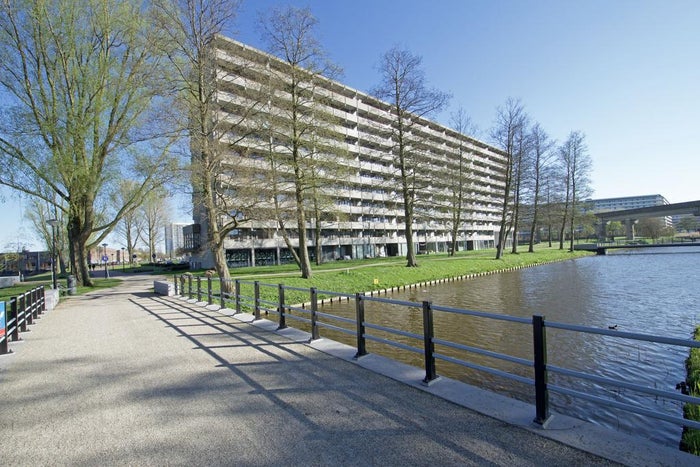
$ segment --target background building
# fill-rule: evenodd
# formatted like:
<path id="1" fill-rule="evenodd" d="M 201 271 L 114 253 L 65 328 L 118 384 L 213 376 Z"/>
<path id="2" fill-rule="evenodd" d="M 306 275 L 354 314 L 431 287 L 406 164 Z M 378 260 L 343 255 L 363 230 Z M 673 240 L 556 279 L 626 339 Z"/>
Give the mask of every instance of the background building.
<path id="1" fill-rule="evenodd" d="M 307 223 L 311 256 L 322 255 L 325 260 L 385 256 L 401 256 L 406 254 L 403 203 L 393 153 L 392 126 L 395 120 L 389 104 L 332 80 L 315 77 L 313 93 L 318 99 L 313 108 L 333 117 L 319 137 L 319 147 L 329 148 L 323 159 L 342 168 L 343 175 L 329 180 L 324 187 L 326 200 L 325 217 L 320 227 L 321 251 L 315 252 L 314 225 Z M 469 193 L 457 234 L 459 249 L 478 249 L 494 247 L 504 187 L 505 155 L 496 148 L 431 121 L 415 116 L 411 130 L 413 136 L 420 139 L 421 175 L 425 181 L 416 200 L 413 241 L 418 252 L 446 252 L 451 240 L 452 211 L 450 188 L 459 164 L 466 164 L 469 174 L 466 188 Z M 268 122 L 280 121 L 284 96 L 284 78 L 278 78 L 287 66 L 276 57 L 220 36 L 216 44 L 219 112 L 218 118 L 240 121 L 243 110 L 248 104 L 251 89 L 262 89 L 273 81 L 270 74 L 272 69 L 282 86 L 271 91 L 278 101 L 269 101 L 264 106 Z M 274 218 L 261 216 L 231 233 L 224 244 L 229 266 L 278 264 L 293 261 Z M 235 142 L 228 155 L 232 174 L 244 167 L 260 171 L 260 181 L 266 177 L 263 151 L 267 147 L 274 151 L 275 141 L 262 132 L 243 138 L 233 134 L 230 140 Z M 212 263 L 203 244 L 206 238 L 206 226 L 195 194 L 193 214 L 194 224 L 184 228 L 184 246 L 194 253 L 194 267 L 211 267 Z M 258 196 L 272 204 L 272 194 L 266 191 L 270 185 L 260 182 Z M 295 227 L 288 229 L 293 238 Z M 236 190 L 232 181 L 229 190 Z"/>
<path id="2" fill-rule="evenodd" d="M 592 200 L 586 202 L 591 204 L 593 211 L 598 212 L 632 209 L 648 207 L 668 205 L 669 203 L 663 195 L 655 194 L 653 195 L 649 195 L 609 198 Z"/>
<path id="3" fill-rule="evenodd" d="M 169 223 L 164 228 L 165 232 L 164 236 L 165 246 L 165 253 L 167 258 L 172 259 L 175 257 L 179 256 L 178 250 L 184 248 L 185 245 L 184 240 L 184 236 L 183 229 L 189 224 L 181 223 Z"/>
<path id="4" fill-rule="evenodd" d="M 665 197 L 659 194 L 647 195 L 600 199 L 587 201 L 594 212 L 603 212 L 623 210 L 633 209 L 666 205 L 670 204 Z M 672 216 L 662 217 L 666 226 L 673 226 L 673 221 Z"/>

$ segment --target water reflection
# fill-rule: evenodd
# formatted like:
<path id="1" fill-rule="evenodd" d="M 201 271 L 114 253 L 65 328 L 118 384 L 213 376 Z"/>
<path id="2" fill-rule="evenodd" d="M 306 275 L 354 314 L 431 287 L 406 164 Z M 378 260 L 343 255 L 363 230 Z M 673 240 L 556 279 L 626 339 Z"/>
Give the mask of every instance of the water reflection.
<path id="1" fill-rule="evenodd" d="M 544 315 L 547 320 L 603 328 L 615 326 L 618 330 L 688 339 L 697 323 L 700 290 L 697 283 L 700 254 L 680 250 L 671 255 L 667 248 L 666 254 L 645 254 L 643 250 L 582 259 L 395 293 L 390 298 L 419 302 L 427 299 L 436 304 L 529 318 L 535 314 Z M 629 380 L 638 384 L 674 391 L 676 383 L 685 379 L 685 361 L 687 350 L 671 346 L 550 329 L 547 335 L 550 364 L 593 373 L 612 378 Z M 435 312 L 436 337 L 455 342 L 527 359 L 532 359 L 532 331 L 530 326 L 475 317 Z M 552 409 L 647 437 L 674 446 L 678 444 L 681 428 L 669 423 L 632 415 L 613 409 L 553 394 Z M 534 400 L 534 390 L 531 386 L 438 360 L 438 373 L 530 402 Z M 658 410 L 682 417 L 682 404 L 635 393 L 629 390 L 602 386 L 552 375 L 549 382 L 577 388 L 588 393 Z M 420 307 L 400 307 L 367 302 L 366 321 L 422 335 L 422 312 Z M 530 368 L 480 355 L 453 350 L 438 346 L 435 351 L 530 378 L 533 372 Z M 423 355 L 368 341 L 368 351 L 388 356 L 416 366 L 423 366 Z M 355 311 L 353 301 L 324 305 L 323 311 L 353 318 Z M 398 341 L 422 349 L 422 341 L 402 336 L 388 336 L 371 329 L 370 334 Z M 354 345 L 354 337 L 323 329 L 322 335 Z"/>

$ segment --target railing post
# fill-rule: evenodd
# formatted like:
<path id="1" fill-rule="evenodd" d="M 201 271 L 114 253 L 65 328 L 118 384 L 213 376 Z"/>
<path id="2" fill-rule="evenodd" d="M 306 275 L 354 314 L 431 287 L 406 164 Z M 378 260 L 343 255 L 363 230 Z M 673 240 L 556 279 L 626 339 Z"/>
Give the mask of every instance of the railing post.
<path id="1" fill-rule="evenodd" d="M 367 354 L 366 348 L 365 329 L 364 323 L 365 319 L 364 296 L 360 293 L 356 293 L 355 299 L 356 301 L 356 313 L 357 335 L 356 334 L 357 342 L 357 352 L 354 358 L 359 358 Z"/>
<path id="2" fill-rule="evenodd" d="M 534 422 L 540 425 L 544 428 L 549 421 L 550 417 L 549 406 L 549 398 L 547 386 L 547 380 L 548 378 L 546 366 L 547 361 L 546 336 L 544 317 L 536 315 L 533 315 L 532 321 L 533 325 L 534 361 L 535 391 L 536 415 Z"/>
<path id="3" fill-rule="evenodd" d="M 45 286 L 41 285 L 43 286 L 40 286 L 40 299 L 41 305 L 40 312 L 42 312 L 46 311 L 46 305 L 45 290 Z"/>
<path id="4" fill-rule="evenodd" d="M 188 298 L 191 299 L 193 298 L 192 283 L 192 275 L 189 275 L 188 278 Z"/>
<path id="5" fill-rule="evenodd" d="M 30 291 L 31 312 L 32 314 L 32 319 L 35 320 L 39 318 L 39 307 L 38 292 L 38 288 L 35 288 Z"/>
<path id="6" fill-rule="evenodd" d="M 208 276 L 207 279 L 207 283 L 208 291 L 207 289 L 208 297 L 208 305 L 212 305 L 213 304 L 212 295 L 212 280 L 211 276 Z"/>
<path id="7" fill-rule="evenodd" d="M 16 297 L 11 298 L 10 305 L 10 309 L 15 321 L 14 329 L 12 335 L 12 341 L 19 341 L 19 333 L 20 329 L 18 315 L 18 302 Z"/>
<path id="8" fill-rule="evenodd" d="M 311 340 L 315 340 L 320 338 L 319 332 L 319 328 L 317 322 L 318 318 L 317 314 L 318 308 L 318 304 L 317 289 L 313 287 L 310 290 L 311 314 Z"/>
<path id="9" fill-rule="evenodd" d="M 179 295 L 178 288 L 178 279 L 177 274 L 174 274 L 173 279 L 174 277 L 174 291 L 176 296 Z"/>
<path id="10" fill-rule="evenodd" d="M 26 333 L 27 329 L 27 324 L 32 325 L 32 317 L 31 313 L 28 313 L 27 298 L 27 294 L 26 292 L 20 296 L 20 308 L 22 311 L 23 318 L 23 323 L 21 331 Z"/>
<path id="11" fill-rule="evenodd" d="M 220 288 L 219 292 L 220 298 L 220 308 L 222 309 L 226 308 L 225 295 L 225 291 L 224 293 L 225 287 L 231 286 L 230 285 L 230 281 L 225 283 L 223 279 L 219 279 Z"/>
<path id="12" fill-rule="evenodd" d="M 197 276 L 196 280 L 197 294 L 197 302 L 201 302 L 202 300 L 201 278 L 201 276 Z"/>
<path id="13" fill-rule="evenodd" d="M 432 303 L 428 301 L 422 301 L 423 319 L 424 341 L 424 352 L 426 376 L 423 381 L 424 383 L 428 384 L 437 378 L 434 353 L 434 344 L 433 340 L 434 334 L 434 327 L 433 320 Z"/>
<path id="14" fill-rule="evenodd" d="M 241 313 L 241 309 L 240 290 L 240 280 L 236 279 L 234 284 L 235 302 L 235 312 L 237 313 Z"/>
<path id="15" fill-rule="evenodd" d="M 180 296 L 185 296 L 185 277 L 186 276 L 182 275 L 180 277 L 180 286 L 181 284 L 180 291 Z"/>
<path id="16" fill-rule="evenodd" d="M 283 329 L 287 327 L 286 322 L 285 311 L 285 307 L 284 288 L 283 284 L 278 284 L 278 303 L 279 323 L 278 330 Z"/>
<path id="17" fill-rule="evenodd" d="M 254 281 L 254 319 L 259 321 L 260 317 L 260 292 L 259 281 Z"/>

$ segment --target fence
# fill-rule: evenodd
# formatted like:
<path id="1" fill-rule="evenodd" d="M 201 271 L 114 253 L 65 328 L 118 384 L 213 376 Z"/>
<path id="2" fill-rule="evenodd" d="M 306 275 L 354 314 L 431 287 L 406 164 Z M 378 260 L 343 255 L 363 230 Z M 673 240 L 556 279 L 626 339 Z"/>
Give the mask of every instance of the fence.
<path id="1" fill-rule="evenodd" d="M 0 302 L 0 354 L 5 354 L 9 352 L 9 342 L 20 340 L 19 332 L 27 332 L 27 325 L 33 324 L 45 310 L 45 303 L 44 286 L 40 286 L 35 288 L 9 300 L 9 310 L 6 309 L 5 302 Z"/>
<path id="2" fill-rule="evenodd" d="M 234 280 L 230 285 L 231 293 L 220 293 L 211 278 L 206 278 L 206 289 L 202 289 L 202 278 L 185 275 L 175 278 L 176 293 L 202 302 L 205 297 L 208 304 L 213 304 L 216 298 L 222 308 L 232 308 L 236 313 L 251 312 L 256 320 L 261 318 L 261 313 L 277 315 L 280 329 L 286 327 L 289 319 L 310 326 L 311 340 L 320 339 L 322 329 L 330 329 L 354 337 L 357 359 L 368 354 L 367 342 L 371 341 L 391 346 L 422 356 L 422 364 L 425 371 L 424 383 L 429 384 L 438 378 L 437 361 L 449 362 L 470 369 L 488 373 L 527 385 L 534 388 L 535 415 L 533 421 L 545 427 L 550 417 L 550 392 L 597 404 L 699 430 L 700 422 L 686 419 L 626 402 L 605 398 L 549 381 L 552 374 L 600 385 L 626 389 L 657 398 L 663 398 L 688 404 L 700 404 L 700 398 L 647 386 L 621 379 L 611 378 L 559 366 L 548 364 L 547 328 L 591 336 L 598 335 L 634 341 L 641 341 L 690 348 L 700 348 L 700 342 L 696 341 L 566 324 L 550 321 L 539 315 L 533 315 L 530 319 L 436 305 L 428 301 L 418 302 L 401 301 L 358 293 L 350 294 L 261 283 L 257 281 Z M 532 360 L 442 339 L 435 336 L 434 321 L 436 313 L 478 317 L 495 322 L 507 322 L 530 328 L 532 343 Z M 370 302 L 401 306 L 421 311 L 422 334 L 380 325 L 367 321 L 364 308 Z M 478 355 L 507 362 L 525 369 L 532 376 L 524 376 L 481 364 L 436 350 L 436 346 L 470 355 Z M 355 303 L 355 318 L 349 318 L 318 311 L 319 296 L 350 301 Z M 287 292 L 302 293 L 305 297 L 302 305 L 291 305 L 285 298 Z M 247 287 L 247 294 L 241 294 L 242 286 Z"/>

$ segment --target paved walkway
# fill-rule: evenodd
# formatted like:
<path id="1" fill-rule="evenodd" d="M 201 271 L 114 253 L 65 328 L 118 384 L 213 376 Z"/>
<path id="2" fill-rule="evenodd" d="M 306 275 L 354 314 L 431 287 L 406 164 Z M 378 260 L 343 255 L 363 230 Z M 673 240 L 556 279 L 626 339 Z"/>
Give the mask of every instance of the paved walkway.
<path id="1" fill-rule="evenodd" d="M 302 342 L 176 298 L 155 296 L 151 292 L 153 277 L 126 277 L 123 286 L 68 299 L 39 320 L 18 344 L 11 344 L 15 354 L 0 357 L 0 465 L 227 465 L 250 466 L 289 465 L 612 465 L 615 463 L 460 406 L 322 352 Z M 645 464 L 642 457 L 626 459 L 629 464 Z M 677 459 L 669 459 L 669 465 L 677 464 Z"/>

